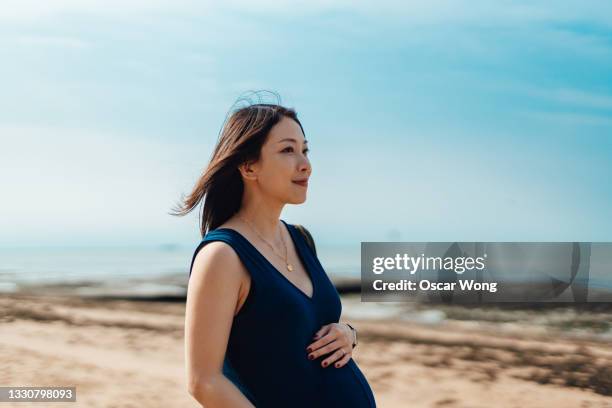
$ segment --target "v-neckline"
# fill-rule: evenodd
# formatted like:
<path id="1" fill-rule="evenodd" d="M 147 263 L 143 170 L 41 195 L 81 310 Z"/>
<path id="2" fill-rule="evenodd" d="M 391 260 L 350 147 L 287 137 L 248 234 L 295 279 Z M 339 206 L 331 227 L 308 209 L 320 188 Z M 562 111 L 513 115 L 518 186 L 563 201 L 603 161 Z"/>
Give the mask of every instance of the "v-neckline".
<path id="1" fill-rule="evenodd" d="M 235 229 L 223 227 L 221 228 L 217 228 L 216 231 L 226 230 L 234 233 L 247 243 L 248 246 L 263 259 L 264 263 L 271 267 L 277 274 L 309 301 L 313 301 L 316 294 L 316 289 L 315 280 L 305 261 L 299 246 L 294 237 L 290 227 L 283 219 L 279 220 L 284 224 L 294 245 L 297 254 L 311 282 L 312 290 L 312 296 L 309 296 L 290 280 L 256 248 L 248 239 Z"/>

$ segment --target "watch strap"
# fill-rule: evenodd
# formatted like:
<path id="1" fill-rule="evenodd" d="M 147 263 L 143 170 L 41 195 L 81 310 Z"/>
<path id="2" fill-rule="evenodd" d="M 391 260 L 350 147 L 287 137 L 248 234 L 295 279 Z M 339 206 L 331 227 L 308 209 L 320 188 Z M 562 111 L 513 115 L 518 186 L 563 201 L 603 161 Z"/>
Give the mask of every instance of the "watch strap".
<path id="1" fill-rule="evenodd" d="M 345 323 L 352 331 L 354 335 L 354 339 L 353 341 L 352 348 L 355 348 L 358 342 L 357 341 L 357 332 L 355 328 L 351 325 L 349 323 Z"/>

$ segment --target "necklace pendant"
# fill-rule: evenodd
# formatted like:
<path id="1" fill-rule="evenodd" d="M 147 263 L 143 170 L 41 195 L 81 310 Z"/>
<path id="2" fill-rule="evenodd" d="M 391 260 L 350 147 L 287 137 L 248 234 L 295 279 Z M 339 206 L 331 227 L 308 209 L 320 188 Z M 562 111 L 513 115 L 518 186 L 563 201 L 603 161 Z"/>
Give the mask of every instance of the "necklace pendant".
<path id="1" fill-rule="evenodd" d="M 287 263 L 287 268 L 291 273 L 293 270 L 293 266 L 291 264 Z"/>

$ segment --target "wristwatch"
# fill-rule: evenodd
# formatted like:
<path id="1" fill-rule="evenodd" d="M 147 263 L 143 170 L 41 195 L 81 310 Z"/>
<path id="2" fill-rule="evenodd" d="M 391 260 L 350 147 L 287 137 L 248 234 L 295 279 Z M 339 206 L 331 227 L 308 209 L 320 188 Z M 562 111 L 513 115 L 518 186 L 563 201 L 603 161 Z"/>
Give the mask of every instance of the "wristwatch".
<path id="1" fill-rule="evenodd" d="M 357 332 L 355 328 L 351 325 L 347 323 L 344 323 L 352 330 L 354 339 L 353 340 L 352 348 L 355 348 L 357 344 Z"/>

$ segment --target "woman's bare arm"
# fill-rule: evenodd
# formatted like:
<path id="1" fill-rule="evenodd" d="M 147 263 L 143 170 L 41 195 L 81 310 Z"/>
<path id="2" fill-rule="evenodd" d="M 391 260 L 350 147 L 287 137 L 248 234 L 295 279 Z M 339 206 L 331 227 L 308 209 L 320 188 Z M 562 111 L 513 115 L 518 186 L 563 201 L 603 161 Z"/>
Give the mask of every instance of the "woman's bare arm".
<path id="1" fill-rule="evenodd" d="M 222 367 L 239 294 L 244 267 L 235 251 L 227 243 L 216 241 L 208 244 L 199 251 L 195 258 L 188 286 L 186 306 L 185 329 L 185 355 L 188 391 L 202 405 L 207 408 L 241 407 L 253 408 L 252 404 L 222 372 Z"/>

